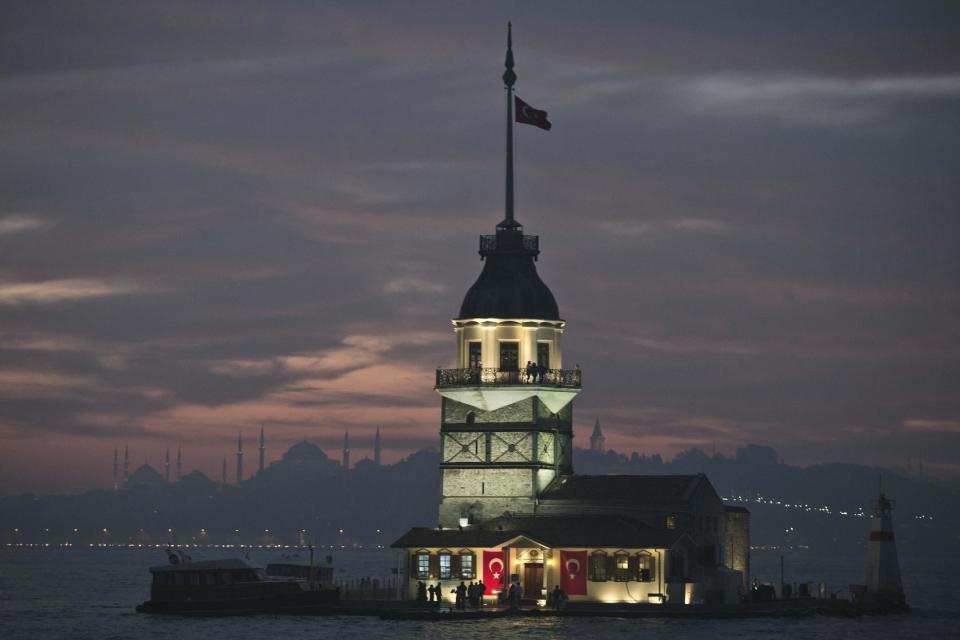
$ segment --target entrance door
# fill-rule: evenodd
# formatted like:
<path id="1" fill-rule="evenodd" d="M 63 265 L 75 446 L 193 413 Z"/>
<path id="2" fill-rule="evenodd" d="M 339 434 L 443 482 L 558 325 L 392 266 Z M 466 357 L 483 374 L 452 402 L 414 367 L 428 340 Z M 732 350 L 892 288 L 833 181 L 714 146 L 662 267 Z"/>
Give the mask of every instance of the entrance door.
<path id="1" fill-rule="evenodd" d="M 544 570 L 544 565 L 541 563 L 527 563 L 524 565 L 523 584 L 523 602 L 534 603 L 541 598 L 543 586 Z"/>

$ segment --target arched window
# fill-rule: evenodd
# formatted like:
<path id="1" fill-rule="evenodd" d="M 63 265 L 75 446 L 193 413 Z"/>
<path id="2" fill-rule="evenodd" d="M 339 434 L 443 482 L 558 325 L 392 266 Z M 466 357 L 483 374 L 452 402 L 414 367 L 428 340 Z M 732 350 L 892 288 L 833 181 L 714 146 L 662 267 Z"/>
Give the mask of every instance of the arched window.
<path id="1" fill-rule="evenodd" d="M 430 553 L 426 550 L 421 550 L 413 554 L 413 561 L 412 574 L 418 579 L 424 580 L 430 578 Z"/>
<path id="2" fill-rule="evenodd" d="M 638 559 L 638 580 L 642 582 L 650 582 L 655 580 L 655 558 L 648 552 L 640 552 L 637 557 Z"/>
<path id="3" fill-rule="evenodd" d="M 590 581 L 605 581 L 609 579 L 607 569 L 607 554 L 603 551 L 596 551 L 590 555 L 589 564 L 589 571 L 588 576 Z"/>
<path id="4" fill-rule="evenodd" d="M 616 552 L 614 566 L 615 568 L 613 577 L 615 581 L 624 582 L 633 579 L 630 573 L 630 557 L 627 551 L 622 550 Z"/>
<path id="5" fill-rule="evenodd" d="M 449 550 L 443 549 L 438 552 L 439 562 L 439 579 L 450 579 L 453 575 L 453 555 Z"/>
<path id="6" fill-rule="evenodd" d="M 463 549 L 459 551 L 460 578 L 464 580 L 472 580 L 476 578 L 476 555 L 468 549 Z"/>
<path id="7" fill-rule="evenodd" d="M 465 420 L 466 424 L 474 424 L 476 419 L 475 412 L 471 411 L 466 414 L 466 416 Z"/>

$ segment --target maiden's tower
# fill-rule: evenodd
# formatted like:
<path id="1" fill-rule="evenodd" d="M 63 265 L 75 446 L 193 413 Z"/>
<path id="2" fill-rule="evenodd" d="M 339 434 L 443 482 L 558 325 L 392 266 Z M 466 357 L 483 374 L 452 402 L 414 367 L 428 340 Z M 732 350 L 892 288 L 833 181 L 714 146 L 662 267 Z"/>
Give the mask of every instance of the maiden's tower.
<path id="1" fill-rule="evenodd" d="M 573 400 L 581 390 L 582 372 L 563 355 L 562 339 L 566 326 L 553 294 L 537 273 L 539 237 L 526 234 L 515 216 L 513 196 L 513 129 L 515 121 L 550 129 L 545 112 L 535 110 L 514 95 L 515 74 L 510 34 L 503 78 L 507 101 L 505 215 L 492 234 L 479 237 L 482 271 L 465 296 L 453 323 L 457 367 L 436 371 L 435 388 L 441 398 L 441 452 L 438 520 L 433 526 L 412 529 L 392 545 L 399 550 L 404 597 L 416 598 L 419 583 L 447 583 L 446 595 L 454 583 L 484 581 L 487 598 L 495 598 L 513 583 L 529 602 L 543 602 L 556 585 L 576 601 L 693 603 L 708 600 L 735 601 L 747 582 L 749 570 L 749 514 L 742 508 L 726 508 L 706 476 L 580 476 L 573 474 Z"/>

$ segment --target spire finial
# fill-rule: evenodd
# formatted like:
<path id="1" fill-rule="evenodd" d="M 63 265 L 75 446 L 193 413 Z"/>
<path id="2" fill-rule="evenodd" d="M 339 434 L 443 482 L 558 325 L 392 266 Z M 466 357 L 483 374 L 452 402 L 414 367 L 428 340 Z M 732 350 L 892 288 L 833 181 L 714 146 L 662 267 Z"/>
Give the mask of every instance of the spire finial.
<path id="1" fill-rule="evenodd" d="M 516 74 L 513 72 L 514 62 L 512 50 L 512 26 L 510 22 L 508 22 L 508 34 L 507 49 L 505 61 L 505 66 L 506 70 L 502 77 L 505 84 L 508 88 L 512 88 L 517 78 Z"/>

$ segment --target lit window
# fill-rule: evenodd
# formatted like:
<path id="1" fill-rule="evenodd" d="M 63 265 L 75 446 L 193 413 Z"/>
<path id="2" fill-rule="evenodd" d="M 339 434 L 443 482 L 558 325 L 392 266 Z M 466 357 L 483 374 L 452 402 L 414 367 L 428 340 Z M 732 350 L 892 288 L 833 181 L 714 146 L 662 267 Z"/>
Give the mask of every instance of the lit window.
<path id="1" fill-rule="evenodd" d="M 550 369 L 550 344 L 541 342 L 537 344 L 537 361 L 538 367 L 541 367 L 545 369 Z"/>
<path id="2" fill-rule="evenodd" d="M 625 553 L 618 553 L 615 557 L 615 569 L 614 580 L 621 582 L 625 582 L 630 579 L 629 570 L 630 568 L 629 555 Z"/>
<path id="3" fill-rule="evenodd" d="M 676 529 L 676 516 L 672 515 L 668 515 L 665 519 L 665 527 L 668 529 Z"/>
<path id="4" fill-rule="evenodd" d="M 448 553 L 441 553 L 439 556 L 439 575 L 440 579 L 450 579 L 452 574 L 451 567 L 452 556 Z"/>
<path id="5" fill-rule="evenodd" d="M 482 368 L 482 357 L 481 342 L 470 342 L 468 349 L 468 369 L 478 369 Z"/>
<path id="6" fill-rule="evenodd" d="M 416 570 L 417 578 L 421 579 L 425 579 L 429 578 L 430 564 L 430 557 L 428 553 L 418 553 L 416 556 Z"/>
<path id="7" fill-rule="evenodd" d="M 653 581 L 654 577 L 654 561 L 653 556 L 641 554 L 639 558 L 638 568 L 639 572 L 638 580 L 644 582 L 648 582 Z"/>
<path id="8" fill-rule="evenodd" d="M 461 578 L 465 580 L 472 580 L 474 577 L 474 556 L 471 554 L 460 554 Z"/>

